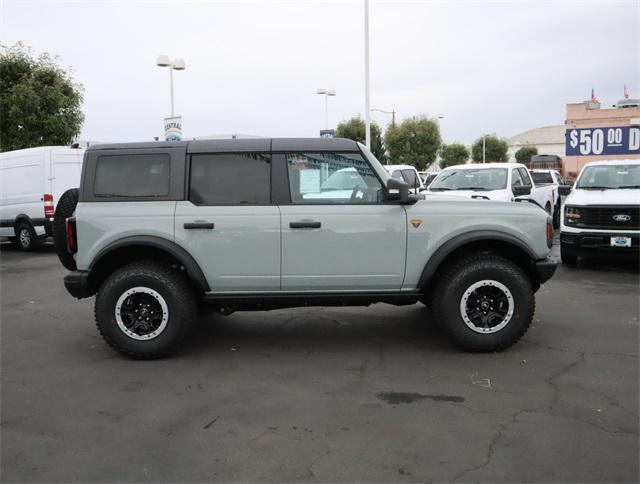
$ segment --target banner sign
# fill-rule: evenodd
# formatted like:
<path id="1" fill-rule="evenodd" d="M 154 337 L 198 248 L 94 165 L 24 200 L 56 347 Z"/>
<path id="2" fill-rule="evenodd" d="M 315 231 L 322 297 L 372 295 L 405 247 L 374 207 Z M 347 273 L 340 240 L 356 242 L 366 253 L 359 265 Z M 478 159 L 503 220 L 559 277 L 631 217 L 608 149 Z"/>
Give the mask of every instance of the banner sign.
<path id="1" fill-rule="evenodd" d="M 334 138 L 335 136 L 335 130 L 333 129 L 323 129 L 325 130 L 320 130 L 320 137 L 325 138 Z"/>
<path id="2" fill-rule="evenodd" d="M 565 147 L 567 156 L 613 155 L 640 155 L 640 127 L 634 126 L 627 126 L 623 127 L 596 128 L 582 129 L 567 129 L 565 135 L 566 140 Z"/>
<path id="3" fill-rule="evenodd" d="M 180 141 L 182 138 L 182 121 L 181 116 L 176 116 L 174 117 L 169 117 L 164 119 L 165 141 Z"/>

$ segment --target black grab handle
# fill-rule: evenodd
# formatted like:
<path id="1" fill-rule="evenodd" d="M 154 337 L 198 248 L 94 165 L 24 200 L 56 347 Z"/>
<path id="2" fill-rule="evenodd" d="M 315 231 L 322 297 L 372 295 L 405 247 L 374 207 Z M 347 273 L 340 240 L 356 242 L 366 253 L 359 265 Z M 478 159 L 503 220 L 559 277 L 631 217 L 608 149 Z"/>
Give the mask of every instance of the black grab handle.
<path id="1" fill-rule="evenodd" d="M 190 229 L 214 229 L 214 223 L 202 222 L 194 222 L 190 223 L 184 223 L 183 227 L 187 230 Z"/>
<path id="2" fill-rule="evenodd" d="M 301 221 L 299 222 L 290 222 L 289 224 L 290 228 L 294 229 L 305 228 L 321 228 L 321 222 L 313 221 Z"/>

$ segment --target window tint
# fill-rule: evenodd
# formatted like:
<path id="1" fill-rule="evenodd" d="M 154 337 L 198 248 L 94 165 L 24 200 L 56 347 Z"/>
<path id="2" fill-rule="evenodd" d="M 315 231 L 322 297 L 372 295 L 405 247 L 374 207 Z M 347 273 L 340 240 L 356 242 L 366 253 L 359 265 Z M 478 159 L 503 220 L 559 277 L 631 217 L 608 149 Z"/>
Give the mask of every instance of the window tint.
<path id="1" fill-rule="evenodd" d="M 554 183 L 554 180 L 552 174 L 548 172 L 533 172 L 532 175 L 533 179 L 536 184 L 536 185 L 541 184 L 550 184 Z"/>
<path id="2" fill-rule="evenodd" d="M 374 203 L 381 199 L 381 184 L 372 169 L 359 153 L 296 153 L 287 155 L 287 163 L 292 203 Z"/>
<path id="3" fill-rule="evenodd" d="M 531 187 L 532 185 L 531 179 L 528 171 L 524 168 L 518 168 L 521 174 L 522 181 L 525 187 L 526 186 L 527 186 Z"/>
<path id="4" fill-rule="evenodd" d="M 193 155 L 191 159 L 191 170 L 190 201 L 197 205 L 237 205 L 241 204 L 256 205 L 270 204 L 270 155 L 250 153 L 237 153 L 235 154 L 203 154 Z"/>
<path id="5" fill-rule="evenodd" d="M 513 169 L 512 172 L 512 187 L 517 187 L 522 186 L 524 185 L 521 176 L 520 171 L 517 169 Z"/>
<path id="6" fill-rule="evenodd" d="M 98 157 L 96 164 L 96 171 L 94 185 L 94 196 L 99 197 L 165 197 L 169 195 L 171 163 L 169 154 L 136 154 L 132 155 L 103 155 Z"/>

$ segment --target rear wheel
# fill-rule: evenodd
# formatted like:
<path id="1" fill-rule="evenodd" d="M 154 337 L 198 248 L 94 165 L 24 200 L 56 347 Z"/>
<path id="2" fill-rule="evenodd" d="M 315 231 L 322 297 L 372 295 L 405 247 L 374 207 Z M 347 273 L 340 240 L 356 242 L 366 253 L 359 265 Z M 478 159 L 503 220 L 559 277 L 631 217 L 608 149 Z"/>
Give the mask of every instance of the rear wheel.
<path id="1" fill-rule="evenodd" d="M 504 258 L 487 254 L 481 254 L 461 259 L 446 269 L 441 275 L 433 296 L 433 304 L 437 318 L 456 345 L 468 351 L 486 352 L 502 350 L 514 344 L 523 336 L 530 326 L 535 308 L 535 298 L 531 282 L 528 277 L 518 265 Z"/>
<path id="2" fill-rule="evenodd" d="M 95 316 L 98 329 L 105 341 L 116 351 L 130 358 L 149 359 L 165 357 L 175 352 L 195 324 L 197 316 L 197 306 L 194 292 L 184 275 L 177 270 L 164 264 L 144 261 L 130 264 L 117 270 L 107 278 L 98 291 L 95 303 Z"/>
<path id="3" fill-rule="evenodd" d="M 15 230 L 16 235 L 14 240 L 14 244 L 21 250 L 26 252 L 34 250 L 40 243 L 40 241 L 33 227 L 30 223 L 26 221 L 21 221 L 18 225 Z"/>

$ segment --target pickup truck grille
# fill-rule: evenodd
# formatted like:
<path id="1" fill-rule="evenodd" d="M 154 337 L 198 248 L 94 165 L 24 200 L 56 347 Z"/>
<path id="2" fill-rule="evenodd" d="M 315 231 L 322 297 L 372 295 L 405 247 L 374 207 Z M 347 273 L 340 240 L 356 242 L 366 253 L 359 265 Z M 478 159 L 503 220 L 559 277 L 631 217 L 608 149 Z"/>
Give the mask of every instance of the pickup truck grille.
<path id="1" fill-rule="evenodd" d="M 575 222 L 566 224 L 570 226 L 583 228 L 600 229 L 635 230 L 640 230 L 640 206 L 566 206 L 574 213 L 579 214 L 580 218 Z"/>

